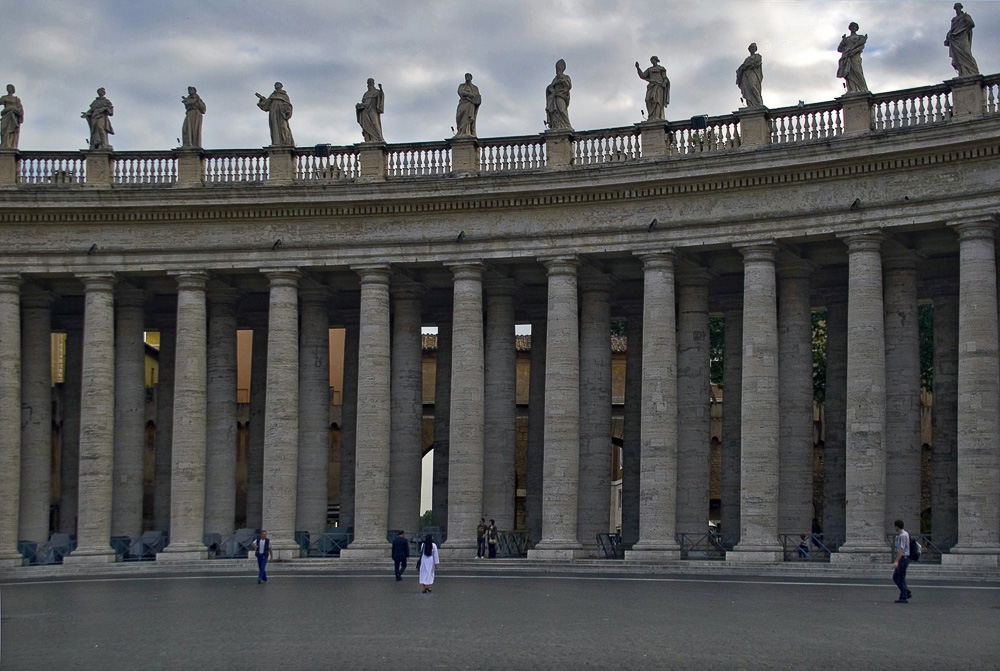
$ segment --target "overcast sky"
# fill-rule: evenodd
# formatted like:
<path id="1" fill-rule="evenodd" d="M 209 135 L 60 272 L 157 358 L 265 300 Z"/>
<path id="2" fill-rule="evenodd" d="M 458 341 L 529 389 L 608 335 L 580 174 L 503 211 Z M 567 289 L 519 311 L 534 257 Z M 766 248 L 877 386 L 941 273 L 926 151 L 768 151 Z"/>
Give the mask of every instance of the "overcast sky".
<path id="1" fill-rule="evenodd" d="M 483 96 L 478 122 L 479 137 L 532 134 L 544 131 L 544 89 L 553 77 L 555 60 L 564 58 L 573 83 L 570 118 L 577 130 L 624 126 L 640 121 L 645 87 L 632 65 L 658 55 L 672 82 L 668 119 L 729 113 L 741 105 L 734 72 L 755 40 L 764 61 L 763 97 L 768 107 L 829 100 L 844 92 L 836 75 L 838 41 L 852 19 L 870 36 L 863 60 L 869 87 L 876 92 L 937 83 L 955 76 L 943 40 L 953 14 L 952 1 L 865 1 L 721 0 L 710 2 L 567 0 L 454 1 L 450 0 L 282 0 L 7 0 L 0 21 L 2 79 L 15 85 L 26 111 L 20 149 L 74 150 L 86 147 L 87 127 L 81 115 L 102 85 L 115 106 L 116 150 L 165 149 L 176 146 L 184 113 L 180 98 L 194 84 L 208 105 L 202 140 L 206 148 L 256 148 L 269 143 L 267 116 L 256 107 L 255 91 L 269 95 L 276 80 L 283 82 L 295 107 L 291 125 L 298 146 L 361 142 L 354 111 L 370 76 L 385 86 L 383 129 L 388 142 L 430 141 L 451 137 L 459 84 L 470 71 Z M 976 23 L 974 52 L 983 73 L 1000 72 L 1000 2 L 965 2 Z"/>

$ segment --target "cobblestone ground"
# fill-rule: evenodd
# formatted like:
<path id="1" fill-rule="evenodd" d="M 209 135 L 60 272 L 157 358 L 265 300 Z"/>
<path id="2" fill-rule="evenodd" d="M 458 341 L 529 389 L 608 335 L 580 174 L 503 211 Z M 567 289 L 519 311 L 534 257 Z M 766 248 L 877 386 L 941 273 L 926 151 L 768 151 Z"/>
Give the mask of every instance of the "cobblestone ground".
<path id="1" fill-rule="evenodd" d="M 582 668 L 799 669 L 972 669 L 997 668 L 1000 584 L 912 583 L 914 598 L 906 605 L 893 604 L 897 592 L 886 574 L 886 581 L 657 578 L 445 575 L 424 595 L 411 572 L 400 584 L 389 575 L 273 575 L 268 584 L 258 586 L 253 575 L 93 579 L 0 584 L 2 618 L 0 668 L 103 669 L 382 669 L 555 669 Z"/>

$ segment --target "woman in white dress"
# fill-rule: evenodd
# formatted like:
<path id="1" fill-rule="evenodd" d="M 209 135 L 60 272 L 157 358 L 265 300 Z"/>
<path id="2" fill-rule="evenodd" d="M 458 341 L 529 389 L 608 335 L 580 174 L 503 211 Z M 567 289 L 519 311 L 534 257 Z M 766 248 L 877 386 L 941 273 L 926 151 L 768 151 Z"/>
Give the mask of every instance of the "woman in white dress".
<path id="1" fill-rule="evenodd" d="M 419 576 L 421 585 L 423 589 L 423 593 L 432 592 L 430 585 L 434 583 L 436 565 L 440 562 L 439 558 L 438 547 L 433 541 L 432 535 L 428 534 L 421 546 L 421 552 L 419 570 Z"/>

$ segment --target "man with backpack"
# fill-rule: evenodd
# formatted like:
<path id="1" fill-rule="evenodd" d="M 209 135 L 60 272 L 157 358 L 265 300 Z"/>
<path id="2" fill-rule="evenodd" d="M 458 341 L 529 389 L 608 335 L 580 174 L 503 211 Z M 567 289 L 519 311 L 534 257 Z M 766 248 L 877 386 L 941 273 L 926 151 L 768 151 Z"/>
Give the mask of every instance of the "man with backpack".
<path id="1" fill-rule="evenodd" d="M 911 542 L 909 534 L 904 528 L 902 520 L 896 519 L 894 524 L 897 535 L 894 545 L 896 556 L 894 564 L 893 580 L 899 590 L 899 599 L 894 603 L 908 603 L 908 599 L 912 597 L 912 593 L 908 588 L 906 582 L 906 572 L 911 556 Z"/>

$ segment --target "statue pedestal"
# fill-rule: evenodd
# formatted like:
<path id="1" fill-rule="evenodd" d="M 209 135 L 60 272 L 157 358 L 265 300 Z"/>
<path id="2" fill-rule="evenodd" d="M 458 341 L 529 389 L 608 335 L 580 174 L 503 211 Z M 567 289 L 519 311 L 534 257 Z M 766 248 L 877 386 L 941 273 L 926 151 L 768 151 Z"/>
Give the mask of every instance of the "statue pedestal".
<path id="1" fill-rule="evenodd" d="M 639 130 L 641 139 L 642 153 L 642 158 L 655 158 L 665 156 L 669 154 L 666 142 L 666 131 L 668 122 L 664 120 L 649 120 L 634 124 Z"/>
<path id="2" fill-rule="evenodd" d="M 542 135 L 544 139 L 547 159 L 546 167 L 556 167 L 573 165 L 573 149 L 571 139 L 573 131 L 570 129 L 547 130 Z"/>
<path id="3" fill-rule="evenodd" d="M 13 184 L 17 184 L 17 150 L 10 148 L 0 148 L 0 185 Z"/>
<path id="4" fill-rule="evenodd" d="M 985 101 L 983 85 L 984 78 L 981 74 L 963 77 L 959 77 L 945 82 L 951 86 L 952 94 L 952 120 L 957 121 L 964 121 L 981 118 L 985 110 Z"/>
<path id="5" fill-rule="evenodd" d="M 844 136 L 854 136 L 868 134 L 872 131 L 871 92 L 856 92 L 846 94 L 835 99 L 841 103 L 844 132 Z"/>
<path id="6" fill-rule="evenodd" d="M 733 112 L 739 120 L 740 146 L 745 148 L 763 146 L 771 144 L 771 129 L 767 116 L 768 108 L 763 106 L 745 107 Z"/>
<path id="7" fill-rule="evenodd" d="M 294 147 L 278 146 L 273 146 L 264 147 L 268 154 L 268 182 L 286 182 L 294 180 L 295 176 L 295 158 L 293 154 Z"/>
<path id="8" fill-rule="evenodd" d="M 106 187 L 111 185 L 113 181 L 112 149 L 110 147 L 97 150 L 82 150 L 85 156 L 86 170 L 86 185 L 96 187 Z"/>
<path id="9" fill-rule="evenodd" d="M 362 178 L 378 179 L 386 177 L 385 143 L 372 143 L 367 142 L 355 144 L 359 149 L 360 174 Z"/>
<path id="10" fill-rule="evenodd" d="M 173 150 L 177 159 L 177 186 L 195 186 L 203 184 L 205 167 L 200 148 L 196 147 L 181 147 Z"/>
<path id="11" fill-rule="evenodd" d="M 452 170 L 457 173 L 474 173 L 479 171 L 480 165 L 480 154 L 478 144 L 474 136 L 456 136 L 450 140 L 450 144 L 452 153 Z"/>

